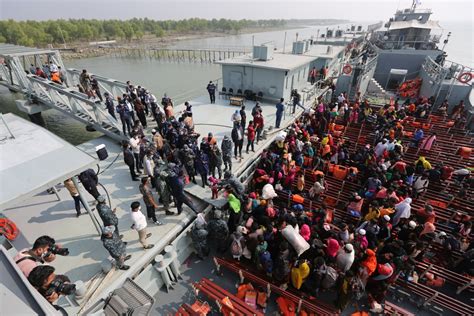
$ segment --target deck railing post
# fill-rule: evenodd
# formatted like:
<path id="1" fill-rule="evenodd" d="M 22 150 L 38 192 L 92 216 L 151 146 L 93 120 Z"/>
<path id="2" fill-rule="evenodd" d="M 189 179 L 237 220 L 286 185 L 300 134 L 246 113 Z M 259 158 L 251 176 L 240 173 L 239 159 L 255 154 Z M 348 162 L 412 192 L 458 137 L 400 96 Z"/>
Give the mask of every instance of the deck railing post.
<path id="1" fill-rule="evenodd" d="M 71 177 L 71 178 L 79 194 L 80 199 L 83 205 L 90 217 L 100 237 L 102 234 L 102 230 L 100 225 L 98 221 L 95 217 L 90 208 L 89 204 L 86 199 L 85 199 L 81 189 L 78 183 L 77 176 L 76 176 Z"/>

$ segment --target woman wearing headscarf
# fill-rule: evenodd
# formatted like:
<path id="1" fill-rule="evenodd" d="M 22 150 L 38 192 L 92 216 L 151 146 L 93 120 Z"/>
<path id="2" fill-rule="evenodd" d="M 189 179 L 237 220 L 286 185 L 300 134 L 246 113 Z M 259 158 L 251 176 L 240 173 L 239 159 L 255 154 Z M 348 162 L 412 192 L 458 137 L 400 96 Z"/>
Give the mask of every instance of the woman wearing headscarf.
<path id="1" fill-rule="evenodd" d="M 337 289 L 337 298 L 335 302 L 335 306 L 338 308 L 339 312 L 342 312 L 347 306 L 349 304 L 354 292 L 354 287 L 353 289 L 354 281 L 354 275 L 352 271 L 347 271 L 344 277 L 340 279 L 339 278 Z"/>
<path id="2" fill-rule="evenodd" d="M 421 144 L 420 149 L 428 151 L 432 150 L 431 149 L 431 148 L 436 141 L 437 137 L 436 138 L 436 133 L 433 133 L 433 134 L 426 138 L 424 138 Z"/>
<path id="3" fill-rule="evenodd" d="M 303 224 L 299 232 L 302 237 L 307 241 L 309 241 L 311 236 L 311 232 L 310 228 L 307 224 Z"/>
<path id="4" fill-rule="evenodd" d="M 401 219 L 408 219 L 411 215 L 411 207 L 412 199 L 410 198 L 406 198 L 406 199 L 399 203 L 395 205 L 395 214 L 393 218 L 392 224 L 394 227 L 397 226 Z"/>
<path id="5" fill-rule="evenodd" d="M 361 270 L 359 275 L 364 285 L 368 284 L 367 283 L 368 278 L 374 273 L 377 268 L 377 262 L 376 253 L 371 249 L 367 249 L 365 252 L 364 256 L 360 265 Z"/>
<path id="6" fill-rule="evenodd" d="M 326 254 L 330 259 L 334 259 L 336 256 L 339 250 L 340 246 L 338 241 L 332 236 L 327 239 L 326 244 L 325 250 Z"/>
<path id="7" fill-rule="evenodd" d="M 310 268 L 306 261 L 301 261 L 291 269 L 291 282 L 292 284 L 296 289 L 300 289 L 302 285 L 305 280 L 309 275 L 310 271 Z"/>

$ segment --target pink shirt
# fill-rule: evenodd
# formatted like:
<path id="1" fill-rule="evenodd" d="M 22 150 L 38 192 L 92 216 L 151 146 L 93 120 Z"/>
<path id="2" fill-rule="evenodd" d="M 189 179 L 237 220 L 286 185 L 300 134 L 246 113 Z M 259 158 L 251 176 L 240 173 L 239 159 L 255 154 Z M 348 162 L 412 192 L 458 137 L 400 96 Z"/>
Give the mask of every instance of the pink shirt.
<path id="1" fill-rule="evenodd" d="M 24 259 L 26 260 L 23 260 L 17 264 L 20 269 L 26 277 L 28 277 L 30 273 L 36 266 L 40 265 L 40 262 L 28 259 Z M 22 258 L 31 256 L 27 253 L 29 249 L 23 249 L 12 259 L 16 262 Z"/>

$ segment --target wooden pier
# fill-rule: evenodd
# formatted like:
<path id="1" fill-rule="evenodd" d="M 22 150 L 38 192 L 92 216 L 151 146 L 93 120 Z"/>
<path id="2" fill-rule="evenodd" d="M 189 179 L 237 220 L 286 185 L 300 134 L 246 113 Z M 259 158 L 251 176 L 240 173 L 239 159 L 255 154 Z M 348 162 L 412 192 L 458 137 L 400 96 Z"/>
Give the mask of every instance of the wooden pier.
<path id="1" fill-rule="evenodd" d="M 117 47 L 112 50 L 111 55 L 115 57 L 121 57 L 144 58 L 157 59 L 170 62 L 206 63 L 212 63 L 214 62 L 247 54 L 250 52 L 242 48 L 241 50 L 236 49 L 230 50 L 232 49 L 215 49 L 169 49 L 137 48 Z"/>

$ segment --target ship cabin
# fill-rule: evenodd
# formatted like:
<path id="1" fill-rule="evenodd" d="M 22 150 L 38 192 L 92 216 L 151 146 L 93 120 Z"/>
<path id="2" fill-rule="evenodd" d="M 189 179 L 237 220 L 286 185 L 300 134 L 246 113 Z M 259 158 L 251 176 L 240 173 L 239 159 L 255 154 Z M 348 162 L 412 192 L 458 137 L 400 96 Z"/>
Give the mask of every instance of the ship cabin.
<path id="1" fill-rule="evenodd" d="M 248 94 L 254 94 L 263 99 L 274 101 L 284 98 L 288 100 L 293 89 L 302 90 L 310 86 L 310 72 L 314 66 L 318 72 L 317 80 L 322 79 L 320 70 L 325 69 L 328 77 L 337 73 L 339 62 L 344 56 L 344 46 L 318 45 L 312 45 L 310 40 L 294 42 L 291 50 L 276 51 L 273 46 L 268 44 L 254 47 L 252 55 L 244 55 L 216 62 L 222 66 L 223 86 L 219 90 L 228 94 L 248 96 Z"/>

